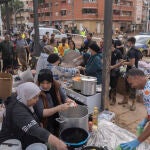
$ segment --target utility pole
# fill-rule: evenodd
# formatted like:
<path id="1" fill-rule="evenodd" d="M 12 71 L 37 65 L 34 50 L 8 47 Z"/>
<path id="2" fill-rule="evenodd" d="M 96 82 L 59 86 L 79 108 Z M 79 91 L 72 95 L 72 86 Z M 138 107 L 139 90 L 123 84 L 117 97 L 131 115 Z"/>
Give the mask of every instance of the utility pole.
<path id="1" fill-rule="evenodd" d="M 1 32 L 0 36 L 3 36 L 3 26 L 1 14 L 1 5 L 0 7 L 0 34 Z"/>
<path id="2" fill-rule="evenodd" d="M 103 64 L 102 81 L 102 93 L 101 98 L 102 110 L 107 109 L 108 109 L 109 95 L 109 90 L 110 74 L 110 65 L 111 53 L 112 37 L 112 8 L 113 0 L 105 0 L 104 18 L 104 47 L 103 60 Z"/>
<path id="3" fill-rule="evenodd" d="M 40 55 L 39 44 L 39 28 L 38 13 L 38 0 L 33 0 L 33 5 L 34 19 L 34 29 L 35 33 L 34 42 L 34 53 L 33 51 L 34 55 L 39 56 Z"/>
<path id="4" fill-rule="evenodd" d="M 6 27 L 8 32 L 10 29 L 10 19 L 9 14 L 10 16 L 9 11 L 8 1 L 5 2 L 6 18 Z"/>
<path id="5" fill-rule="evenodd" d="M 149 32 L 149 14 L 150 16 L 149 12 L 150 2 L 149 0 L 147 2 L 147 19 L 146 32 Z"/>

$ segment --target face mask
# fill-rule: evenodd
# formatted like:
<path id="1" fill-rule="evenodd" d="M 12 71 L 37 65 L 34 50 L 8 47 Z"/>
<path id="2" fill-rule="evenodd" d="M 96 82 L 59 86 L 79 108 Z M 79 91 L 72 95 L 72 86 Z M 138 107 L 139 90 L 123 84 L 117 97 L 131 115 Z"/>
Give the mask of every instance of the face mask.
<path id="1" fill-rule="evenodd" d="M 46 90 L 42 88 L 42 86 L 40 86 L 40 89 L 45 92 L 47 92 L 52 88 L 50 87 L 51 88 Z"/>

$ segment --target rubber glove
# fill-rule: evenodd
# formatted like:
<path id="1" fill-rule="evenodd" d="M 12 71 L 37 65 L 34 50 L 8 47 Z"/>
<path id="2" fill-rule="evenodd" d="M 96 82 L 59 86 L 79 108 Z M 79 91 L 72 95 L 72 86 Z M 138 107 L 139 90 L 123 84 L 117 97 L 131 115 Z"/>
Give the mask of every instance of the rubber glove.
<path id="1" fill-rule="evenodd" d="M 132 141 L 127 143 L 120 144 L 120 146 L 122 149 L 123 150 L 135 150 L 137 146 L 138 147 L 140 143 L 137 139 L 136 139 Z"/>
<path id="2" fill-rule="evenodd" d="M 142 120 L 138 125 L 139 127 L 144 128 L 146 124 L 148 121 L 148 119 L 146 118 Z"/>

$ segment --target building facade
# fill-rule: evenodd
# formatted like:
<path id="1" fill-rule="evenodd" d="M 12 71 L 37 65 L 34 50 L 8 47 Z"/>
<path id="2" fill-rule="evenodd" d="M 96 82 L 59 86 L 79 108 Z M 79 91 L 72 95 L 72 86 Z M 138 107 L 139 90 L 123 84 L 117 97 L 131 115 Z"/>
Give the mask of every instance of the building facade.
<path id="1" fill-rule="evenodd" d="M 14 25 L 15 23 L 17 26 L 24 25 L 30 25 L 30 23 L 33 27 L 33 23 L 31 22 L 30 21 L 30 15 L 32 11 L 33 13 L 33 0 L 19 0 L 22 1 L 24 3 L 24 7 L 17 10 L 16 11 L 14 15 L 15 21 Z"/>
<path id="2" fill-rule="evenodd" d="M 67 28 L 68 29 L 73 27 L 81 31 L 84 27 L 85 28 L 91 32 L 99 33 L 103 33 L 104 29 L 104 6 L 105 0 L 44 0 L 44 2 L 40 4 L 39 3 L 39 8 L 38 12 L 39 16 L 39 20 L 40 24 L 43 24 L 49 26 L 62 27 L 66 29 Z M 136 11 L 137 5 L 137 1 L 141 1 L 139 0 L 114 0 L 113 3 L 113 30 L 117 29 L 125 32 L 129 32 L 134 29 L 137 25 L 135 24 L 142 24 L 143 18 L 143 14 L 141 14 Z M 139 18 L 135 15 L 139 15 L 141 16 L 140 21 L 135 22 L 137 18 L 139 21 Z M 143 13 L 143 3 L 140 3 L 142 10 L 140 9 Z M 31 22 L 33 22 L 33 14 L 31 14 Z"/>

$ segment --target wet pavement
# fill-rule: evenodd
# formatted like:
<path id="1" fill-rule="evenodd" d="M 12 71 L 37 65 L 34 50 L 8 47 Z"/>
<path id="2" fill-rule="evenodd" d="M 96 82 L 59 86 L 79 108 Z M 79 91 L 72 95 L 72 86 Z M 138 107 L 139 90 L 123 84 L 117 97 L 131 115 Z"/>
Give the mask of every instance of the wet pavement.
<path id="1" fill-rule="evenodd" d="M 118 102 L 122 101 L 123 97 L 122 95 L 118 94 L 117 95 L 117 103 L 113 106 L 109 106 L 109 110 L 113 112 L 115 112 L 116 116 L 114 121 L 116 122 L 114 123 L 123 128 L 124 128 L 133 133 L 136 134 L 136 128 L 138 124 L 146 115 L 146 111 L 144 106 L 142 102 L 136 102 L 136 110 L 134 111 L 130 111 L 129 107 L 130 107 L 131 102 L 129 99 L 129 104 L 124 107 L 122 105 L 118 105 Z M 147 141 L 150 143 L 150 137 Z"/>

